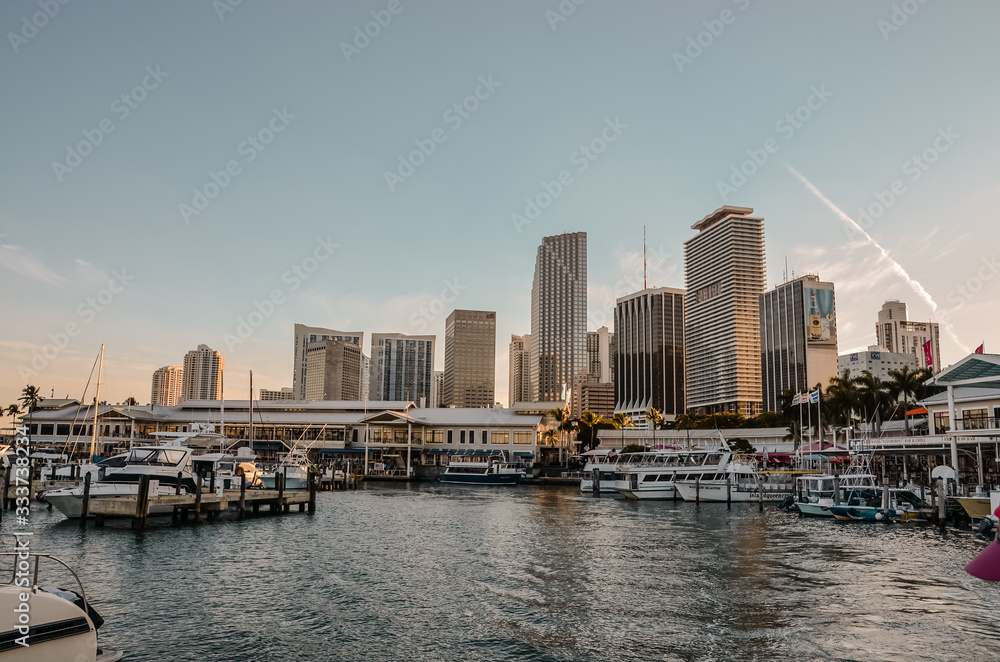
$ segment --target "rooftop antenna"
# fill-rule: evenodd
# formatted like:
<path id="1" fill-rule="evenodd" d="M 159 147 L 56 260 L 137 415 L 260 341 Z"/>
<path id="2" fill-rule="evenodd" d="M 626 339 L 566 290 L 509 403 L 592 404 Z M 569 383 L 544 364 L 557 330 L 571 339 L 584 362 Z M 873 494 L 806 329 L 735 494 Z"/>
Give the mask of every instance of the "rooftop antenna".
<path id="1" fill-rule="evenodd" d="M 786 254 L 785 259 L 784 281 L 786 284 L 788 281 L 788 276 L 789 272 L 788 267 L 788 261 L 787 256 Z"/>
<path id="2" fill-rule="evenodd" d="M 643 231 L 644 229 L 643 250 L 643 255 L 644 277 L 644 289 L 648 289 L 647 280 L 647 269 L 646 246 L 646 226 L 644 223 Z"/>

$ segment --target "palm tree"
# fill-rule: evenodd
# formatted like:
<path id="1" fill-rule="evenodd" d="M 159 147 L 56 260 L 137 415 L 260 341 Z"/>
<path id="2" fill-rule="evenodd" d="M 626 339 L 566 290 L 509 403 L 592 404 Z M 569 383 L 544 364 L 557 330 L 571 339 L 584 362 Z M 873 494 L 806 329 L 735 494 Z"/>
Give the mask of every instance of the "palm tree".
<path id="1" fill-rule="evenodd" d="M 614 415 L 611 421 L 615 429 L 620 430 L 627 427 L 636 427 L 636 426 L 629 415 L 622 412 L 614 414 Z"/>
<path id="2" fill-rule="evenodd" d="M 655 408 L 650 408 L 644 412 L 645 419 L 653 425 L 653 429 L 656 430 L 662 429 L 666 425 L 666 421 L 662 415 L 661 411 Z"/>
<path id="3" fill-rule="evenodd" d="M 6 415 L 11 416 L 12 420 L 11 423 L 12 427 L 16 422 L 16 417 L 20 414 L 20 410 L 19 406 L 15 403 L 10 405 L 6 408 L 0 408 L 0 415 Z"/>
<path id="4" fill-rule="evenodd" d="M 557 425 L 556 429 L 561 433 L 570 433 L 576 431 L 575 421 L 570 416 L 568 407 L 548 411 L 546 414 L 556 420 Z M 560 447 L 560 461 L 562 461 L 564 442 Z"/>
<path id="5" fill-rule="evenodd" d="M 894 401 L 903 403 L 904 422 L 907 436 L 910 435 L 909 419 L 906 417 L 906 413 L 917 400 L 917 393 L 924 386 L 921 371 L 913 370 L 907 365 L 900 369 L 889 372 L 890 379 L 885 386 L 890 398 Z"/>
<path id="6" fill-rule="evenodd" d="M 19 400 L 27 412 L 29 419 L 29 431 L 28 435 L 29 445 L 30 446 L 31 435 L 30 432 L 30 424 L 31 414 L 37 406 L 38 402 L 43 399 L 40 395 L 38 388 L 31 385 L 26 385 Z"/>
<path id="7" fill-rule="evenodd" d="M 869 371 L 865 370 L 859 377 L 854 379 L 858 392 L 859 403 L 867 421 L 871 417 L 874 421 L 874 433 L 877 437 L 881 432 L 881 426 L 882 414 L 888 403 L 887 385 Z"/>
<path id="8" fill-rule="evenodd" d="M 581 415 L 577 423 L 578 436 L 585 450 L 590 450 L 597 446 L 597 438 L 598 430 L 602 428 L 603 418 L 599 415 L 597 415 L 590 411 L 585 411 Z"/>
<path id="9" fill-rule="evenodd" d="M 851 427 L 856 419 L 856 414 L 860 409 L 860 396 L 856 380 L 850 376 L 850 370 L 844 370 L 840 375 L 832 378 L 826 391 L 825 404 L 827 405 L 828 419 L 832 422 L 838 423 L 843 427 Z"/>

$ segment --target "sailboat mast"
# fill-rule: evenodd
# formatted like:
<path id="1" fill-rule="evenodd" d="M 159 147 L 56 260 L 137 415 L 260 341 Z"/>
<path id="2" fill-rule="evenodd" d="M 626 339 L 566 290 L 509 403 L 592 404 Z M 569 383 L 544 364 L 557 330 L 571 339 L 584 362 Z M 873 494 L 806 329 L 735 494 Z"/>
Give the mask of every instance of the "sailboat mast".
<path id="1" fill-rule="evenodd" d="M 100 350 L 99 359 L 98 376 L 95 395 L 94 406 L 94 419 L 90 452 L 90 459 L 92 462 L 95 455 L 98 430 L 98 414 L 100 387 L 103 364 L 103 357 L 105 346 L 103 343 Z"/>
<path id="2" fill-rule="evenodd" d="M 220 420 L 221 433 L 220 440 L 220 452 L 225 454 L 225 439 L 224 414 L 225 410 L 224 387 L 224 368 L 220 372 L 220 395 L 221 399 Z"/>
<path id="3" fill-rule="evenodd" d="M 252 373 L 251 369 L 249 373 L 250 377 L 249 411 L 249 447 L 252 453 L 253 451 L 253 396 Z"/>

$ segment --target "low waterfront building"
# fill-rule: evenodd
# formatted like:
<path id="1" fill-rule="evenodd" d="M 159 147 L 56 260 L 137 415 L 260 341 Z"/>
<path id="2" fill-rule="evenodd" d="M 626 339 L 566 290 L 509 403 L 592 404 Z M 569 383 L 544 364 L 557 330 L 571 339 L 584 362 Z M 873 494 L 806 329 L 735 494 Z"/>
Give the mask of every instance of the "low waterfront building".
<path id="1" fill-rule="evenodd" d="M 259 399 L 262 401 L 289 400 L 294 400 L 294 395 L 292 387 L 283 387 L 279 390 L 273 390 L 261 388 Z"/>
<path id="2" fill-rule="evenodd" d="M 542 411 L 492 408 L 417 408 L 412 401 L 271 401 L 254 403 L 253 451 L 266 460 L 295 446 L 308 449 L 318 460 L 375 458 L 393 456 L 409 460 L 409 466 L 444 467 L 452 455 L 504 455 L 508 460 L 528 463 L 539 459 L 544 448 L 543 433 L 551 424 Z M 138 442 L 149 443 L 157 432 L 190 432 L 194 426 L 223 432 L 231 449 L 249 444 L 249 401 L 187 401 L 173 407 L 133 407 L 101 405 L 97 412 L 97 453 L 105 456 Z M 94 419 L 94 409 L 75 400 L 43 401 L 41 407 L 21 420 L 29 426 L 34 443 L 45 446 L 70 445 L 78 456 L 90 448 Z M 564 403 L 542 403 L 548 408 Z"/>

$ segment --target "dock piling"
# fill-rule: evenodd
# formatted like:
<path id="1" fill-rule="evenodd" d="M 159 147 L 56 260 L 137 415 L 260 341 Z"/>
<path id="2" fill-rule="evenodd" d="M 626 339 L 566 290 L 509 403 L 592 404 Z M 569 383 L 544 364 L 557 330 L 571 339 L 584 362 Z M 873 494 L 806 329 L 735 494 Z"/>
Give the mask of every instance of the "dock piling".
<path id="1" fill-rule="evenodd" d="M 727 505 L 727 509 L 731 509 L 731 476 L 727 475 L 726 480 Z"/>
<path id="2" fill-rule="evenodd" d="M 246 476 L 241 474 L 240 496 L 238 504 L 238 519 L 244 519 L 246 512 Z"/>
<path id="3" fill-rule="evenodd" d="M 132 529 L 136 532 L 140 532 L 144 530 L 148 513 L 150 479 L 148 475 L 143 475 L 140 479 L 138 486 L 138 490 L 134 514 L 132 522 Z"/>
<path id="4" fill-rule="evenodd" d="M 309 480 L 308 484 L 309 490 L 308 513 L 314 513 L 316 508 L 316 495 L 319 479 L 320 481 L 320 475 L 311 471 L 308 473 Z"/>
<path id="5" fill-rule="evenodd" d="M 944 478 L 937 478 L 937 489 L 939 497 L 938 500 L 938 512 L 937 510 L 939 524 L 943 527 L 946 523 L 946 501 L 944 487 Z"/>
<path id="6" fill-rule="evenodd" d="M 89 512 L 92 473 L 87 473 L 84 480 L 83 496 L 82 501 L 80 521 L 80 528 L 85 528 L 87 519 Z"/>
<path id="7" fill-rule="evenodd" d="M 199 475 L 197 481 L 194 510 L 194 521 L 196 522 L 200 521 L 200 517 L 202 501 L 203 483 L 204 479 L 202 475 Z"/>
<path id="8" fill-rule="evenodd" d="M 277 512 L 281 512 L 281 508 L 284 502 L 285 474 L 276 472 L 275 475 L 275 481 L 278 492 L 277 500 L 274 509 Z"/>
<path id="9" fill-rule="evenodd" d="M 696 504 L 700 504 L 700 475 L 698 475 L 695 480 L 696 496 L 695 500 Z M 675 493 L 676 491 L 676 485 L 675 487 Z"/>

